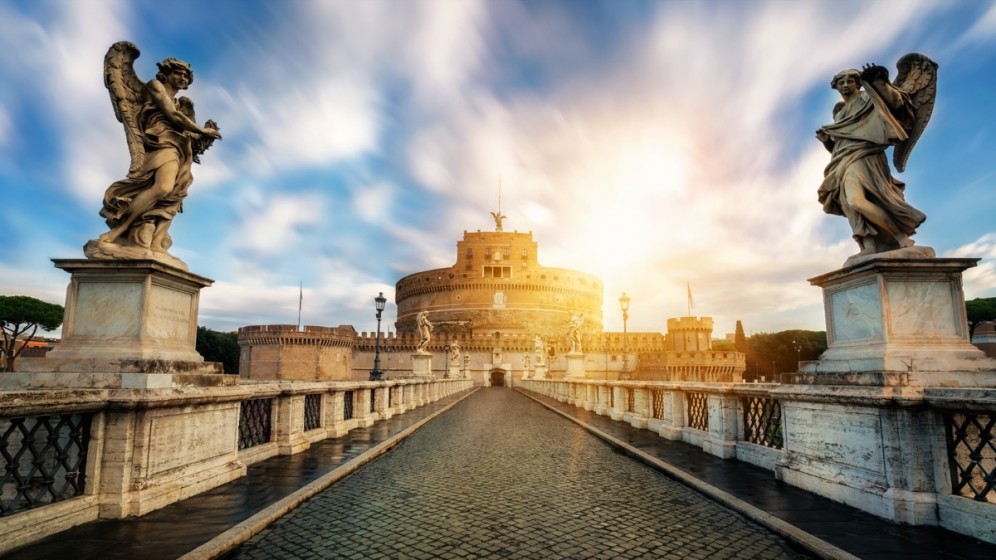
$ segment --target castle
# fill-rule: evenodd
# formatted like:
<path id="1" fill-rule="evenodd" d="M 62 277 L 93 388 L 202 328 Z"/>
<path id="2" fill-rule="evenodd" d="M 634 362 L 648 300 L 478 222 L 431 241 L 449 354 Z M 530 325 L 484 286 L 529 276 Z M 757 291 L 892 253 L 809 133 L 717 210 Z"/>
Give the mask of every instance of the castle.
<path id="1" fill-rule="evenodd" d="M 433 325 L 430 369 L 436 377 L 455 375 L 470 377 L 482 385 L 511 385 L 534 374 L 541 363 L 549 377 L 557 378 L 566 375 L 569 345 L 566 334 L 572 318 L 584 316 L 579 329 L 585 377 L 597 379 L 740 381 L 745 367 L 744 354 L 711 350 L 712 318 L 683 317 L 668 320 L 668 336 L 654 332 L 604 332 L 602 325 L 603 286 L 599 278 L 580 271 L 540 266 L 537 245 L 530 233 L 504 232 L 500 210 L 495 216 L 495 231 L 464 232 L 453 266 L 410 274 L 397 281 L 395 295 L 397 307 L 396 333 L 380 334 L 380 366 L 387 379 L 412 376 L 412 356 L 420 342 L 415 317 L 424 312 Z M 328 327 L 281 325 L 258 325 L 239 328 L 240 376 L 249 379 L 320 380 L 366 380 L 373 368 L 376 337 L 375 333 L 358 333 L 350 326 Z M 449 346 L 459 346 L 460 358 L 455 362 Z"/>

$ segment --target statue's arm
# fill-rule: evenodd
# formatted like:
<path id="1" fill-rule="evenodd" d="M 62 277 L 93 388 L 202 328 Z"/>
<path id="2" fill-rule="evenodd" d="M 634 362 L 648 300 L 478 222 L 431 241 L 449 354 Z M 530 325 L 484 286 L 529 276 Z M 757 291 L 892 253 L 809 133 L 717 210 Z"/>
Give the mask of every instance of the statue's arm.
<path id="1" fill-rule="evenodd" d="M 874 89 L 885 103 L 893 110 L 900 110 L 905 104 L 904 98 L 899 90 L 889 82 L 889 73 L 887 68 L 877 65 L 867 64 L 863 69 L 861 75 L 861 80 Z"/>
<path id="2" fill-rule="evenodd" d="M 154 79 L 147 83 L 147 90 L 150 98 L 158 109 L 173 123 L 187 131 L 209 137 L 220 138 L 220 133 L 214 129 L 200 127 L 192 120 L 181 112 L 174 101 L 169 95 L 160 81 Z"/>

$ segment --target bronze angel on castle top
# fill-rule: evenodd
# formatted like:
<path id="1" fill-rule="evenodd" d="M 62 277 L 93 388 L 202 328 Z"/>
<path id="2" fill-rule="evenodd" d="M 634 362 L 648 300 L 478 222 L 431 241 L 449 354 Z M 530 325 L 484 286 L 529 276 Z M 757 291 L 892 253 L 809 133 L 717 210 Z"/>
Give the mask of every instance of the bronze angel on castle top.
<path id="1" fill-rule="evenodd" d="M 172 243 L 168 230 L 176 214 L 182 211 L 182 203 L 193 180 L 191 166 L 221 136 L 216 122 L 209 120 L 202 127 L 196 124 L 193 103 L 186 97 L 175 96 L 191 84 L 194 76 L 189 64 L 172 57 L 157 63 L 158 72 L 154 79 L 143 83 L 136 74 L 132 65 L 141 53 L 133 43 L 122 41 L 111 46 L 105 57 L 104 69 L 105 85 L 109 92 L 116 117 L 124 126 L 131 162 L 127 177 L 110 185 L 106 190 L 100 215 L 105 218 L 109 231 L 88 242 L 84 249 L 86 256 L 95 259 L 154 259 L 186 269 L 185 265 L 167 252 Z"/>
<path id="2" fill-rule="evenodd" d="M 868 63 L 862 70 L 846 69 L 834 76 L 830 84 L 843 98 L 833 109 L 833 122 L 818 129 L 816 135 L 832 155 L 817 195 L 826 213 L 847 217 L 860 252 L 848 259 L 845 265 L 855 264 L 874 255 L 894 251 L 893 256 L 914 257 L 934 257 L 933 249 L 915 246 L 910 238 L 927 216 L 906 202 L 904 194 L 905 183 L 892 176 L 885 152 L 888 147 L 893 146 L 893 163 L 899 172 L 903 171 L 910 153 L 929 121 L 936 97 L 937 63 L 922 54 L 912 53 L 904 56 L 897 62 L 898 74 L 894 82 L 889 83 L 889 71 L 884 67 Z"/>

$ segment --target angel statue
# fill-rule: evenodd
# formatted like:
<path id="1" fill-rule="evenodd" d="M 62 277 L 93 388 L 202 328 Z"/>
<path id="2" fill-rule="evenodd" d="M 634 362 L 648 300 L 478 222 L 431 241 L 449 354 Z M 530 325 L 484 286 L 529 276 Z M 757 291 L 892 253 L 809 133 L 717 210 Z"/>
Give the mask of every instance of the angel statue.
<path id="1" fill-rule="evenodd" d="M 175 97 L 193 82 L 193 73 L 188 63 L 171 57 L 159 63 L 156 77 L 144 84 L 140 81 L 132 65 L 141 53 L 133 43 L 122 41 L 111 46 L 105 57 L 104 67 L 105 81 L 117 119 L 123 123 L 131 160 L 127 177 L 110 185 L 106 190 L 100 215 L 105 218 L 109 230 L 83 247 L 86 256 L 93 259 L 154 259 L 186 269 L 186 264 L 167 253 L 172 243 L 168 230 L 175 215 L 182 211 L 182 203 L 192 182 L 191 167 L 216 139 L 221 139 L 217 124 L 209 119 L 202 128 L 195 123 L 193 103 L 186 97 Z"/>
<path id="2" fill-rule="evenodd" d="M 416 352 L 420 354 L 427 354 L 428 352 L 427 348 L 431 339 L 431 334 L 433 330 L 433 326 L 428 319 L 426 312 L 422 312 L 418 313 L 416 321 L 420 339 Z"/>
<path id="3" fill-rule="evenodd" d="M 915 248 L 911 237 L 927 216 L 905 201 L 903 182 L 892 176 L 885 152 L 888 147 L 893 146 L 893 163 L 898 173 L 904 170 L 909 154 L 929 121 L 936 95 L 937 64 L 922 54 L 912 53 L 904 56 L 897 62 L 898 76 L 890 85 L 887 68 L 867 63 L 862 70 L 845 69 L 832 78 L 831 87 L 839 92 L 842 98 L 833 109 L 833 123 L 821 127 L 815 134 L 831 154 L 831 160 L 825 169 L 825 178 L 818 190 L 818 198 L 827 214 L 846 216 L 861 251 L 849 258 L 845 265 L 855 264 L 871 255 L 898 250 L 904 251 L 894 256 L 933 257 L 935 252 L 928 247 Z"/>
<path id="4" fill-rule="evenodd" d="M 570 347 L 569 353 L 582 353 L 582 348 L 581 341 L 582 335 L 581 330 L 584 320 L 584 314 L 572 315 L 572 316 L 569 322 L 566 334 Z"/>

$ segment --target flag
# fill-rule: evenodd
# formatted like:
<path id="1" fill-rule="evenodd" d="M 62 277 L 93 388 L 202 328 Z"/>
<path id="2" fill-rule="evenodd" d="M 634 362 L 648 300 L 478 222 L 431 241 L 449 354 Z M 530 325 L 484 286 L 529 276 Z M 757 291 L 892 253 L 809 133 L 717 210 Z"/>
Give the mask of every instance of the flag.
<path id="1" fill-rule="evenodd" d="M 302 330 L 301 329 L 301 316 L 303 301 L 303 281 L 301 281 L 299 287 L 299 303 L 298 326 L 298 331 Z"/>

